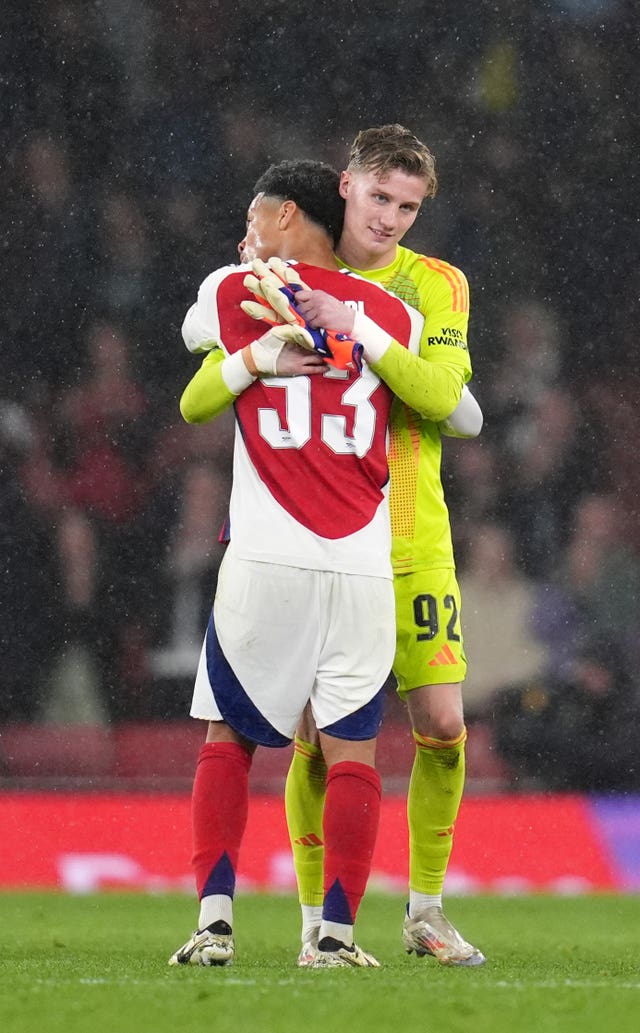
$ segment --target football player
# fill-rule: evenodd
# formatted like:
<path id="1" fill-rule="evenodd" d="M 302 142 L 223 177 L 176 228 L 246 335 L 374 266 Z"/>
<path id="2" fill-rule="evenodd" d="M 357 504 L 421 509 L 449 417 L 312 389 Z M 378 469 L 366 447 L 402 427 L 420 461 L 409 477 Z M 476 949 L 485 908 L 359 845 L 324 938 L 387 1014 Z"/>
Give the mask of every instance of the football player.
<path id="1" fill-rule="evenodd" d="M 405 949 L 420 956 L 431 955 L 444 965 L 477 966 L 486 960 L 481 952 L 465 940 L 442 912 L 442 895 L 465 778 L 465 740 L 462 689 L 466 666 L 460 619 L 461 606 L 448 513 L 441 478 L 441 432 L 469 436 L 479 433 L 482 421 L 463 387 L 472 375 L 468 348 L 469 290 L 463 271 L 440 259 L 419 254 L 399 245 L 426 200 L 434 196 L 438 187 L 434 159 L 428 147 L 402 125 L 388 125 L 361 131 L 352 144 L 348 166 L 341 174 L 340 193 L 345 201 L 345 221 L 337 252 L 341 267 L 382 286 L 418 309 L 425 318 L 419 360 L 429 371 L 429 404 L 414 409 L 405 394 L 415 358 L 380 340 L 381 353 L 370 347 L 368 357 L 372 369 L 397 393 L 392 410 L 390 446 L 392 549 L 397 620 L 397 642 L 393 668 L 401 698 L 406 701 L 415 743 L 415 755 L 408 793 L 409 855 L 409 898 L 402 933 Z M 308 712 L 296 736 L 294 756 L 286 784 L 286 808 L 303 917 L 300 965 L 308 965 L 315 955 L 321 890 L 323 781 L 324 759 Z M 312 326 L 331 326 L 357 337 L 366 333 L 363 316 L 322 292 L 311 290 L 297 294 L 297 305 Z M 457 432 L 444 418 L 457 407 L 460 420 Z"/>

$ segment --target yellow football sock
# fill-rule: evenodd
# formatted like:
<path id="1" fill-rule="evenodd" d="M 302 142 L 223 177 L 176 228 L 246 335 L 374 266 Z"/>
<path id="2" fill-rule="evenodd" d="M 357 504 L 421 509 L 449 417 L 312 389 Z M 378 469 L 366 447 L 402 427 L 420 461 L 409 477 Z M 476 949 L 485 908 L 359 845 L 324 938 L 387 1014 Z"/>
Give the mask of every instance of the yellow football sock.
<path id="1" fill-rule="evenodd" d="M 298 888 L 299 902 L 304 905 L 323 905 L 323 866 L 324 854 L 322 821 L 326 791 L 326 766 L 320 747 L 306 742 L 296 736 L 294 754 L 285 782 L 285 809 Z"/>
<path id="2" fill-rule="evenodd" d="M 463 791 L 465 775 L 465 757 L 464 746 L 467 734 L 465 729 L 455 740 L 439 740 L 422 736 L 414 731 L 416 750 L 409 788 L 407 805 L 410 850 L 409 888 L 424 894 L 435 895 L 441 893 L 453 843 L 453 832 Z"/>

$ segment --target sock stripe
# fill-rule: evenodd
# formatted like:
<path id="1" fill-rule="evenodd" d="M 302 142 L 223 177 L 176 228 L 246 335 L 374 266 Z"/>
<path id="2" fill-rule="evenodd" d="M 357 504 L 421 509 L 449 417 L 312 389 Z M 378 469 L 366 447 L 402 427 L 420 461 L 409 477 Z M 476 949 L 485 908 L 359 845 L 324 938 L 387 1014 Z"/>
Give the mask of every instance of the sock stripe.
<path id="1" fill-rule="evenodd" d="M 445 740 L 424 736 L 413 730 L 413 737 L 418 747 L 434 749 L 450 749 L 455 748 L 461 745 L 466 741 L 467 735 L 466 726 L 460 735 L 454 739 L 449 740 Z"/>

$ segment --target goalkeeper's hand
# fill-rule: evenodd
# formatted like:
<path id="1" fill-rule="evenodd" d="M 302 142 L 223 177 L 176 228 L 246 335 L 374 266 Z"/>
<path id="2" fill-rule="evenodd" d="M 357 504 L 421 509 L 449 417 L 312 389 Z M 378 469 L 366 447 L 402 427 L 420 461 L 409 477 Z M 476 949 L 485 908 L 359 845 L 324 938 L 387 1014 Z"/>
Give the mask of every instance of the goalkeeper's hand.
<path id="1" fill-rule="evenodd" d="M 317 372 L 324 369 L 324 361 L 309 341 L 309 336 L 303 328 L 295 326 L 279 324 L 274 326 L 266 333 L 243 349 L 243 357 L 248 370 L 254 377 L 261 374 L 270 376 L 283 375 L 291 375 L 301 372 Z M 293 366 L 283 361 L 282 353 L 287 345 L 297 346 L 310 353 L 307 360 L 301 367 L 299 362 Z"/>
<path id="2" fill-rule="evenodd" d="M 264 302 L 279 317 L 278 322 L 306 327 L 306 321 L 295 305 L 294 298 L 296 291 L 308 288 L 291 267 L 278 258 L 271 258 L 268 264 L 259 259 L 253 260 L 252 265 L 253 272 L 244 277 L 244 284 L 256 297 L 260 307 L 264 307 Z M 242 308 L 252 314 L 245 306 L 256 303 L 242 303 Z M 264 316 L 254 316 L 254 318 L 264 318 Z"/>
<path id="3" fill-rule="evenodd" d="M 316 349 L 324 358 L 327 363 L 338 370 L 356 369 L 359 373 L 362 369 L 363 353 L 363 345 L 357 341 L 349 334 L 332 330 L 313 330 L 310 327 L 309 331 L 313 336 L 319 335 L 322 343 L 316 345 Z"/>
<path id="4" fill-rule="evenodd" d="M 266 322 L 271 326 L 271 330 L 260 341 L 268 339 L 273 343 L 268 346 L 272 350 L 276 341 L 289 342 L 316 353 L 328 364 L 338 369 L 362 369 L 362 360 L 363 346 L 348 334 L 335 331 L 329 331 L 322 329 L 314 329 L 308 326 L 277 323 L 275 311 L 257 303 L 241 302 L 241 308 L 254 318 Z"/>
<path id="5" fill-rule="evenodd" d="M 273 332 L 278 334 L 278 324 L 285 324 L 296 331 L 295 343 L 316 351 L 328 364 L 340 369 L 354 369 L 361 371 L 363 346 L 347 333 L 311 327 L 295 304 L 295 295 L 299 290 L 310 290 L 291 267 L 278 258 L 271 258 L 267 264 L 257 258 L 252 263 L 253 273 L 246 276 L 243 283 L 253 292 L 259 302 L 241 301 L 241 308 L 253 318 L 263 320 L 274 328 Z"/>

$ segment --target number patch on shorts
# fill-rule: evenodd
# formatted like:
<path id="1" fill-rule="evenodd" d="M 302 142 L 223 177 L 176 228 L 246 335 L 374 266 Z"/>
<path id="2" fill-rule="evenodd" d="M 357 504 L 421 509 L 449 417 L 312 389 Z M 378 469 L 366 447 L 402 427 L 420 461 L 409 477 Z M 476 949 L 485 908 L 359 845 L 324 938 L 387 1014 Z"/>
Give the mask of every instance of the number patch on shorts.
<path id="1" fill-rule="evenodd" d="M 438 635 L 442 624 L 446 625 L 446 636 L 449 641 L 459 642 L 461 638 L 460 633 L 456 629 L 459 618 L 457 603 L 453 595 L 447 594 L 440 602 L 431 594 L 422 594 L 415 597 L 413 601 L 414 620 L 417 627 L 421 629 L 417 634 L 417 641 L 430 641 Z"/>

